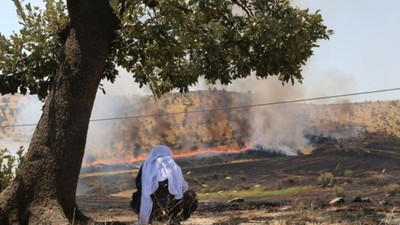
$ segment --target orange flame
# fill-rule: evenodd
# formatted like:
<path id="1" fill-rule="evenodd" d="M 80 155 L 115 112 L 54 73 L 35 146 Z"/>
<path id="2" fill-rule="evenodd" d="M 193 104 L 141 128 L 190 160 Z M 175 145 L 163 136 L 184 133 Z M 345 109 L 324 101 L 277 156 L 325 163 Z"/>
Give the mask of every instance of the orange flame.
<path id="1" fill-rule="evenodd" d="M 230 153 L 228 154 L 239 153 L 243 152 L 254 146 L 257 142 L 254 142 L 242 148 L 236 149 L 219 150 L 216 148 L 200 149 L 192 151 L 187 151 L 179 153 L 173 155 L 173 158 L 177 159 L 178 158 L 184 158 L 196 156 L 200 155 L 213 154 L 225 154 Z M 100 165 L 109 165 L 107 166 L 134 163 L 146 160 L 147 156 L 136 156 L 138 157 L 127 158 L 129 159 L 113 160 L 108 160 L 104 159 L 96 160 L 91 163 L 84 164 L 84 168 L 85 167 Z"/>

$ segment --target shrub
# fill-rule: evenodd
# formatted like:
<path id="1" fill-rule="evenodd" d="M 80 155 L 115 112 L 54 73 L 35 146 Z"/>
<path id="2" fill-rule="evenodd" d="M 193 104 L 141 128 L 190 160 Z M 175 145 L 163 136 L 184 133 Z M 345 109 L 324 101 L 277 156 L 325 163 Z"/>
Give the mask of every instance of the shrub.
<path id="1" fill-rule="evenodd" d="M 354 177 L 353 176 L 353 172 L 350 170 L 345 170 L 344 172 L 344 176 L 348 178 Z"/>
<path id="2" fill-rule="evenodd" d="M 321 174 L 318 178 L 318 183 L 324 187 L 328 186 L 328 185 L 332 184 L 333 180 L 334 177 L 332 173 L 326 172 L 328 173 L 325 173 Z"/>
<path id="3" fill-rule="evenodd" d="M 7 148 L 3 149 L 0 149 L 0 192 L 4 190 L 13 180 L 18 172 L 24 160 L 24 149 L 22 145 L 16 153 L 17 154 L 17 158 L 11 154 Z"/>
<path id="4" fill-rule="evenodd" d="M 344 189 L 342 187 L 336 186 L 333 188 L 333 191 L 336 197 L 345 197 Z"/>
<path id="5" fill-rule="evenodd" d="M 293 178 L 294 177 L 288 177 L 284 178 L 284 179 L 280 181 L 279 186 L 280 188 L 281 186 L 284 187 L 292 186 L 296 183 L 295 182 Z"/>
<path id="6" fill-rule="evenodd" d="M 243 183 L 243 184 L 236 185 L 235 189 L 238 190 L 250 190 L 253 186 L 252 185 Z"/>
<path id="7" fill-rule="evenodd" d="M 294 184 L 295 182 L 293 178 L 294 177 L 286 177 L 282 182 L 286 184 Z"/>
<path id="8" fill-rule="evenodd" d="M 398 184 L 390 184 L 386 186 L 385 185 L 385 190 L 388 195 L 393 196 L 400 194 L 400 185 Z"/>

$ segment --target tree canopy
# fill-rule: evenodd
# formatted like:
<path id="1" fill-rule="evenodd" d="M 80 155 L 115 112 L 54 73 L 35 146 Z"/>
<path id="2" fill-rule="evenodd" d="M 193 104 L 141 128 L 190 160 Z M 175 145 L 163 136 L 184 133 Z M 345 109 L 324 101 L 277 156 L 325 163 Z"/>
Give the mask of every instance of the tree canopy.
<path id="1" fill-rule="evenodd" d="M 232 80 L 246 77 L 254 73 L 257 77 L 264 78 L 274 75 L 278 76 L 282 83 L 302 81 L 301 70 L 306 61 L 313 53 L 313 48 L 318 47 L 317 40 L 328 39 L 332 31 L 327 29 L 319 12 L 310 13 L 308 9 L 301 9 L 291 6 L 288 0 L 154 0 L 110 0 L 110 5 L 120 21 L 111 52 L 107 60 L 103 78 L 113 82 L 118 74 L 118 67 L 126 69 L 140 86 L 149 85 L 154 94 L 158 96 L 174 89 L 184 92 L 188 91 L 188 87 L 197 83 L 199 77 L 204 77 L 208 83 L 230 84 Z M 45 9 L 28 5 L 22 6 L 20 0 L 14 0 L 22 29 L 8 37 L 0 34 L 0 94 L 12 93 L 37 94 L 42 99 L 46 98 L 57 69 L 69 24 L 69 18 L 66 4 L 61 0 L 45 0 Z"/>

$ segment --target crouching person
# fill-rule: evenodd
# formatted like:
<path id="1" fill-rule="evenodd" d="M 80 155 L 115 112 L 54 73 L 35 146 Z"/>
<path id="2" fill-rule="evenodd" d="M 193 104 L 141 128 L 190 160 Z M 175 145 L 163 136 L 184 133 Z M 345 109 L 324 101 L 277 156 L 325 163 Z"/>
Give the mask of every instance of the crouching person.
<path id="1" fill-rule="evenodd" d="M 131 204 L 132 209 L 139 215 L 139 220 L 134 224 L 141 225 L 147 225 L 153 221 L 157 221 L 173 225 L 180 224 L 181 221 L 187 220 L 197 207 L 198 201 L 196 194 L 192 191 L 188 190 L 188 186 L 183 177 L 181 169 L 172 158 L 172 151 L 166 146 L 155 146 L 152 150 L 149 156 L 140 169 L 136 179 L 136 185 L 137 191 L 132 195 Z"/>

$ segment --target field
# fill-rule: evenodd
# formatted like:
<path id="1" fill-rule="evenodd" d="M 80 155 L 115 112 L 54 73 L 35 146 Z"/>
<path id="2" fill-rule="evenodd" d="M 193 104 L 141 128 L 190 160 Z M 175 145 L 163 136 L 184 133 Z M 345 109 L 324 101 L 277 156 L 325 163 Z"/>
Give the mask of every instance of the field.
<path id="1" fill-rule="evenodd" d="M 182 165 L 184 174 L 191 189 L 195 190 L 200 200 L 199 208 L 190 219 L 182 224 L 321 224 L 400 224 L 400 218 L 400 148 L 400 140 L 394 136 L 369 133 L 362 137 L 344 140 L 320 137 L 316 138 L 314 149 L 304 154 L 289 157 L 276 155 L 260 157 L 240 157 L 228 160 L 209 158 L 188 159 L 177 161 Z M 86 214 L 92 217 L 92 224 L 130 224 L 138 218 L 129 208 L 129 199 L 134 189 L 134 180 L 137 169 L 131 167 L 116 171 L 99 171 L 107 168 L 98 168 L 94 171 L 82 174 L 79 182 L 77 202 L 79 208 Z M 331 204 L 330 200 L 342 195 L 344 202 Z M 321 173 L 328 177 L 328 182 L 323 183 Z M 227 202 L 234 198 L 239 198 L 239 202 Z M 333 177 L 329 177 L 326 173 L 330 173 Z"/>

